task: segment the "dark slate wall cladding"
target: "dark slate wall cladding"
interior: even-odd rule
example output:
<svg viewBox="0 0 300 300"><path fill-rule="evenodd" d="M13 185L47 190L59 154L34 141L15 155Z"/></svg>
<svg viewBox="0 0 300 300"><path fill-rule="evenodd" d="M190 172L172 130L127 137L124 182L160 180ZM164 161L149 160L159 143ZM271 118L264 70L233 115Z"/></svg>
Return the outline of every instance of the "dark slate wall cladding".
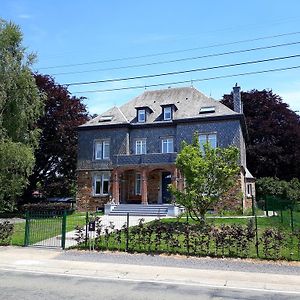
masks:
<svg viewBox="0 0 300 300"><path fill-rule="evenodd" d="M165 137L173 136L174 140L174 151L179 153L180 149L181 141L185 139L189 144L192 140L194 132L203 133L211 133L216 132L217 136L218 146L222 147L226 147L230 145L235 145L240 149L241 155L241 162L245 167L245 152L244 139L242 134L239 120L228 120L224 121L206 122L201 123L191 122L185 124L181 123L176 126L175 124L168 126L148 128L148 127L128 129L127 128L99 129L95 129L79 131L78 169L111 169L114 164L128 164L155 163L174 162L176 154L168 155L154 153L161 153L161 139ZM111 161L95 161L93 158L94 141L98 139L110 139L110 153ZM129 148L130 154L135 154L135 139L147 138L147 155L126 155L126 145L127 133L129 133Z"/></svg>
<svg viewBox="0 0 300 300"><path fill-rule="evenodd" d="M177 141L179 146L182 140L184 140L189 143L192 141L193 136L194 132L203 133L212 133L217 132L217 140L218 146L222 147L226 147L233 144L240 148L240 126L239 121L231 120L233 121L224 121L204 123L196 123L182 124L178 124L177 129Z"/></svg>
<svg viewBox="0 0 300 300"><path fill-rule="evenodd" d="M136 139L145 138L146 138L147 153L161 153L161 139L164 137L173 136L174 140L174 145L176 145L176 128L173 124L173 126L163 127L146 128L142 128L132 129L130 132L130 154L134 154L135 152L135 143ZM176 152L177 151L176 146L175 147L174 151Z"/></svg>
<svg viewBox="0 0 300 300"><path fill-rule="evenodd" d="M78 167L86 161L92 161L94 157L94 141L98 139L110 139L110 154L111 160L115 154L126 154L124 149L126 148L126 134L129 130L125 128L114 128L112 129L98 129L100 130L95 129L79 131L78 152ZM101 161L104 162L106 161Z"/></svg>
<svg viewBox="0 0 300 300"><path fill-rule="evenodd" d="M175 163L177 153L165 153L163 154L153 154L135 155L131 155L119 156L117 160L117 164L120 165L129 165L148 164L171 163Z"/></svg>
<svg viewBox="0 0 300 300"><path fill-rule="evenodd" d="M242 144L240 133L241 133L241 129L239 120L228 120L224 121L212 122L201 123L197 123L177 124L177 147L180 151L180 146L182 139L189 143L191 143L193 136L194 132L203 133L212 133L217 132L217 143L219 147L227 147L230 145L235 145L240 149L241 153L241 159L242 163L245 156L243 147L241 147L241 142Z"/></svg>

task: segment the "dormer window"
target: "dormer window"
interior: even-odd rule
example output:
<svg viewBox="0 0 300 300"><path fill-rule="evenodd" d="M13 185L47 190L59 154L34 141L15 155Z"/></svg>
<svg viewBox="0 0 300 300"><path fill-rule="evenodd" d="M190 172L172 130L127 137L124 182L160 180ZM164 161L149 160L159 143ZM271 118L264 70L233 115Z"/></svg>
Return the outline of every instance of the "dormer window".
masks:
<svg viewBox="0 0 300 300"><path fill-rule="evenodd" d="M164 120L171 120L172 118L172 108L169 106L165 107L163 109L163 114Z"/></svg>
<svg viewBox="0 0 300 300"><path fill-rule="evenodd" d="M140 123L144 123L146 120L146 113L145 109L139 109L138 112L138 122Z"/></svg>
<svg viewBox="0 0 300 300"><path fill-rule="evenodd" d="M173 119L174 113L174 112L178 110L177 109L176 105L172 103L168 103L170 104L163 104L161 105L162 109L162 119L165 121L171 121Z"/></svg>
<svg viewBox="0 0 300 300"><path fill-rule="evenodd" d="M152 111L151 107L147 106L142 106L138 107L135 107L135 108L137 112L137 114L136 119L138 123L143 123L147 122L147 119L150 114L153 113L153 109Z"/></svg>

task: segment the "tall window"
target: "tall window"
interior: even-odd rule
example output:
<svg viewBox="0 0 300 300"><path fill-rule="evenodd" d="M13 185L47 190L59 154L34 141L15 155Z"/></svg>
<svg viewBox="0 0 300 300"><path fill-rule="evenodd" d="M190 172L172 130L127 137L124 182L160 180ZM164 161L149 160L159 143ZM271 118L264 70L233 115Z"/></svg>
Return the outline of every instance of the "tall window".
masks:
<svg viewBox="0 0 300 300"><path fill-rule="evenodd" d="M99 141L95 142L95 159L100 159L98 160L105 159L109 159L110 157L110 142L107 140L101 140L103 141Z"/></svg>
<svg viewBox="0 0 300 300"><path fill-rule="evenodd" d="M135 178L135 195L141 195L141 175L140 173L136 173Z"/></svg>
<svg viewBox="0 0 300 300"><path fill-rule="evenodd" d="M209 143L213 149L217 147L217 135L214 133L211 134L200 134L199 137L199 142L201 150L204 151L204 144Z"/></svg>
<svg viewBox="0 0 300 300"><path fill-rule="evenodd" d="M248 197L252 196L252 184L247 184L247 195Z"/></svg>
<svg viewBox="0 0 300 300"><path fill-rule="evenodd" d="M162 153L173 153L174 151L174 149L173 138L165 138L167 139L162 139Z"/></svg>
<svg viewBox="0 0 300 300"><path fill-rule="evenodd" d="M146 140L144 139L140 139L142 140L136 140L136 149L135 154L146 154Z"/></svg>
<svg viewBox="0 0 300 300"><path fill-rule="evenodd" d="M93 191L95 196L101 196L108 195L109 191L109 182L110 176L109 172L104 172L100 174L95 176L94 177Z"/></svg>
<svg viewBox="0 0 300 300"><path fill-rule="evenodd" d="M164 120L171 120L172 118L172 108L168 106L166 108L165 106L163 110L164 114Z"/></svg>
<svg viewBox="0 0 300 300"><path fill-rule="evenodd" d="M141 122L142 123L146 121L146 113L145 109L139 109L138 112L138 122Z"/></svg>

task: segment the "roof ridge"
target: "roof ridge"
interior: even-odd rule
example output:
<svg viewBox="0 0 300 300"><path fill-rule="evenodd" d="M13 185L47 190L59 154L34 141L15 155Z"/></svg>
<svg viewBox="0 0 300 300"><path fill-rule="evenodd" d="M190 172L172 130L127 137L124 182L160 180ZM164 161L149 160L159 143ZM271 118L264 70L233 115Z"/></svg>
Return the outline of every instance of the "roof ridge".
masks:
<svg viewBox="0 0 300 300"><path fill-rule="evenodd" d="M127 123L129 123L129 121L121 110L117 105L116 107L124 118Z"/></svg>

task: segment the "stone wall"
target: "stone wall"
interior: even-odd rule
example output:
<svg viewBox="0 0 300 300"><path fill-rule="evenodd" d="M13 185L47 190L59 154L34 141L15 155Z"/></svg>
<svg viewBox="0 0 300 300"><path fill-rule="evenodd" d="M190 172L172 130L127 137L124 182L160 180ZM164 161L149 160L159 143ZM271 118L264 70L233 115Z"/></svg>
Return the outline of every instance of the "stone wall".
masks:
<svg viewBox="0 0 300 300"><path fill-rule="evenodd" d="M242 192L242 180L241 176L236 177L236 182L235 184L222 198L219 202L214 208L217 212L226 211L237 211L241 213L243 212L243 198L244 196Z"/></svg>
<svg viewBox="0 0 300 300"><path fill-rule="evenodd" d="M88 171L78 171L77 174L77 181L78 189L76 202L78 211L95 211L100 208L104 208L104 204L108 202L110 197L106 196L102 197L97 196L97 197L93 196L92 179L92 172Z"/></svg>

